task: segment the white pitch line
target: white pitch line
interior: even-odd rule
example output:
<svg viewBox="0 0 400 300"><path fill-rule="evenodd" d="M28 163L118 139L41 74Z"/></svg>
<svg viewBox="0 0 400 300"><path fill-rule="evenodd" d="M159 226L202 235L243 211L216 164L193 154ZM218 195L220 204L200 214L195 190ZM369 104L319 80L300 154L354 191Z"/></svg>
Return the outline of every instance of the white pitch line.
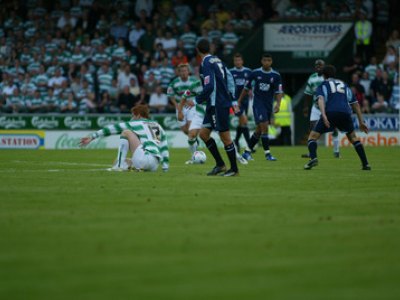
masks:
<svg viewBox="0 0 400 300"><path fill-rule="evenodd" d="M39 162L29 161L15 160L10 162L15 163L20 163L31 164L50 165L60 165L79 166L96 166L105 167L110 165L108 164L85 163L67 162L57 161Z"/></svg>
<svg viewBox="0 0 400 300"><path fill-rule="evenodd" d="M44 173L50 172L54 173L59 172L93 172L104 171L108 171L108 169L106 168L100 168L98 169L44 169L40 170L36 169L37 170L21 169L5 169L1 170L0 168L0 173L41 173L46 172Z"/></svg>

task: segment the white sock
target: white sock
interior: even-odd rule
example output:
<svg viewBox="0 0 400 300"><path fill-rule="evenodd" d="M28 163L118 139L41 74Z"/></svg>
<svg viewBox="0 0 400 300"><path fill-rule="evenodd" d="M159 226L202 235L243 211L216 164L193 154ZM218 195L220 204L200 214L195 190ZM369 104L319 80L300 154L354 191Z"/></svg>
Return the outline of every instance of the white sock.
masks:
<svg viewBox="0 0 400 300"><path fill-rule="evenodd" d="M193 140L188 139L188 141L189 149L192 154L196 151L197 151L198 143L196 138L192 139Z"/></svg>
<svg viewBox="0 0 400 300"><path fill-rule="evenodd" d="M333 136L333 140L332 138L333 144L333 150L335 153L339 152L339 136Z"/></svg>
<svg viewBox="0 0 400 300"><path fill-rule="evenodd" d="M126 158L129 148L129 144L128 140L124 138L120 138L117 160L117 165L118 167L122 167L125 163Z"/></svg>

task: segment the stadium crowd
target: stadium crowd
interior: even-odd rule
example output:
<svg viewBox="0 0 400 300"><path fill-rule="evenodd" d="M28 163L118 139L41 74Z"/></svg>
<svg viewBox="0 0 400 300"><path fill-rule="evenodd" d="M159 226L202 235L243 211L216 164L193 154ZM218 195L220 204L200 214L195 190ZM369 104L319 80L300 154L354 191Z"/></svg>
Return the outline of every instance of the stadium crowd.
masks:
<svg viewBox="0 0 400 300"><path fill-rule="evenodd" d="M176 76L175 67L183 63L189 64L193 74L198 74L198 62L195 56L195 44L201 38L207 38L213 42L214 50L222 55L230 55L241 36L252 28L256 19L251 17L258 6L248 5L246 9L234 1L214 1L189 5L180 0L172 1L117 1L112 2L87 0L59 1L52 3L39 0L21 1L15 0L7 4L2 4L0 19L1 24L0 33L1 111L8 113L26 112L31 113L58 112L63 113L78 112L82 114L95 112L100 113L129 112L131 107L138 103L146 103L156 112L174 111L166 95L166 89L172 78ZM224 8L230 6L229 11Z"/></svg>
<svg viewBox="0 0 400 300"><path fill-rule="evenodd" d="M360 28L358 32L382 36L388 31L389 6L387 1L358 0L346 1L269 1L264 5L263 1L247 0L240 1L230 0L189 1L177 0L139 0L135 1L67 0L50 1L36 0L20 1L14 0L2 3L0 10L0 91L0 111L4 113L44 113L48 112L69 113L110 113L129 112L131 107L139 103L147 103L153 112L173 112L175 108L166 95L167 85L176 76L175 67L186 62L194 75L198 75L199 64L195 54L195 45L200 38L207 38L212 42L213 52L222 57L230 57L240 39L265 20L354 20L356 37L359 21L369 25L371 30ZM374 53L372 40L364 46L369 37L361 36L357 41L357 55L352 63L345 67L357 98L364 112L374 112L391 111L399 108L398 66L397 50L400 43L398 30L393 30L387 40L387 53L382 61L378 61Z"/></svg>

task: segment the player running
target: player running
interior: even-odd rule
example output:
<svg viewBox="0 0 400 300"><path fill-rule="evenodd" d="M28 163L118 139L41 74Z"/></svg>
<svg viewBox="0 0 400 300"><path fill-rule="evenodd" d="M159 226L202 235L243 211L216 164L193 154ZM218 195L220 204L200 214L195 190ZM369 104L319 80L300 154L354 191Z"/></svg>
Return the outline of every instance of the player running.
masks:
<svg viewBox="0 0 400 300"><path fill-rule="evenodd" d="M318 107L315 93L318 87L324 80L322 74L322 70L326 63L321 59L317 59L315 62L315 73L311 74L308 79L306 87L304 92L305 96L305 100L303 109L303 113L306 118L309 113L309 109L310 103L314 102L313 103L310 116L310 132L321 117L321 113ZM332 134L333 140L333 144L334 158L340 158L339 145L339 131L335 128ZM302 154L302 157L309 158L309 154Z"/></svg>
<svg viewBox="0 0 400 300"><path fill-rule="evenodd" d="M171 101L175 106L179 126L184 133L188 135L188 145L191 156L196 151L199 144L197 138L201 125L199 126L198 121L192 125L194 119L197 111L202 109L200 106L192 107L185 104L187 103L182 103L182 96L185 91L189 91L190 95L187 100L191 100L202 91L202 85L200 80L193 76L189 76L189 64L180 64L178 67L178 72L179 76L173 80L171 82L168 87L167 93ZM192 160L188 160L185 164L192 164Z"/></svg>
<svg viewBox="0 0 400 300"><path fill-rule="evenodd" d="M356 136L351 116L352 113L350 105L355 112L357 116L360 128L363 132L368 133L368 128L364 123L361 111L358 103L348 86L340 80L334 78L336 71L335 66L328 65L323 68L322 73L325 81L317 88L316 94L319 108L321 112L321 117L311 132L308 139L308 148L310 155L310 161L304 167L305 170L309 170L318 165L317 152L317 141L322 134L328 132L332 131L335 127L342 131L346 132L347 137L354 147L362 163L362 170L372 170L368 163L364 148L358 137Z"/></svg>
<svg viewBox="0 0 400 300"><path fill-rule="evenodd" d="M247 149L244 151L243 156L246 160L252 160L251 153L261 137L261 138L266 160L271 161L276 161L277 159L271 154L269 146L268 127L271 121L271 116L273 112L275 113L279 112L281 100L283 95L281 75L278 72L272 69L272 57L270 54L264 53L261 60L262 67L252 71L250 76L247 81L246 84L239 97L238 102L240 108L244 99L250 89L252 88L254 97L253 100L253 113L256 125L256 129L251 138ZM239 108L235 106L235 112L239 113ZM274 97L277 102L273 108Z"/></svg>
<svg viewBox="0 0 400 300"><path fill-rule="evenodd" d="M80 146L85 146L97 138L104 137L116 134L120 134L120 143L117 158L115 163L111 170L114 171L126 171L132 168L138 171L156 171L161 163L163 171L168 171L169 167L169 156L168 145L165 132L161 126L156 122L149 119L149 111L147 105L137 105L131 109L133 117L131 121L107 126L93 133L87 137L82 138L80 142ZM126 159L129 149L133 155L131 161Z"/></svg>

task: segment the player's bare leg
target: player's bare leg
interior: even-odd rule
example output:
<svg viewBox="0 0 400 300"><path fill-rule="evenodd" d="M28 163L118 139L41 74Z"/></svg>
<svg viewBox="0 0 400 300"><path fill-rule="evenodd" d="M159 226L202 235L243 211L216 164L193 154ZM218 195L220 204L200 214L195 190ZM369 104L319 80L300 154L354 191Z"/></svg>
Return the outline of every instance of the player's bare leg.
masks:
<svg viewBox="0 0 400 300"><path fill-rule="evenodd" d="M195 151L196 151L199 145L197 137L200 131L200 129L193 129L188 132L188 144L189 150L191 153L192 156ZM192 159L189 160L184 163L188 164L192 164L193 163Z"/></svg>
<svg viewBox="0 0 400 300"><path fill-rule="evenodd" d="M332 134L333 149L333 153L335 158L340 158L340 153L339 149L340 145L339 136L339 132L337 128L335 128Z"/></svg>
<svg viewBox="0 0 400 300"><path fill-rule="evenodd" d="M117 158L111 170L116 171L124 171L129 170L130 166L130 161L126 159L129 149L133 155L133 153L140 144L140 141L136 134L129 130L125 130L121 133L120 138Z"/></svg>

